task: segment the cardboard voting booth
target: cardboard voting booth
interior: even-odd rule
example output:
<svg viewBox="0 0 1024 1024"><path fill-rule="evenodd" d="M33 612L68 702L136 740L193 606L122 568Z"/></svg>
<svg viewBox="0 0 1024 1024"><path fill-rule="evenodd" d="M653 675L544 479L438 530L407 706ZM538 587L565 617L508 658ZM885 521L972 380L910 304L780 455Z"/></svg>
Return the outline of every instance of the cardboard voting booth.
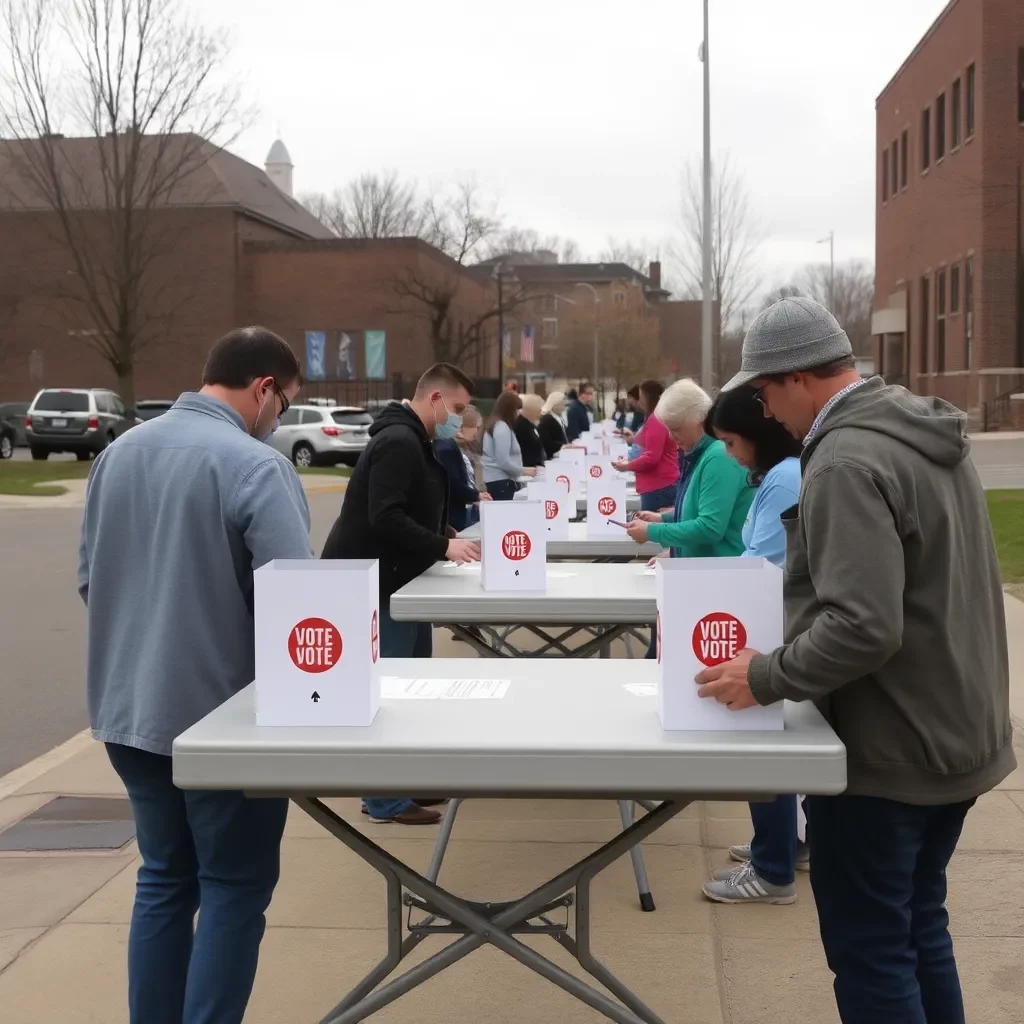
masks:
<svg viewBox="0 0 1024 1024"><path fill-rule="evenodd" d="M616 523L625 523L627 518L626 483L623 479L609 470L596 478L592 476L588 479L587 494L587 538L620 537L624 536L624 528Z"/></svg>
<svg viewBox="0 0 1024 1024"><path fill-rule="evenodd" d="M629 461L629 445L622 441L613 439L609 445L609 457L612 462Z"/></svg>
<svg viewBox="0 0 1024 1024"><path fill-rule="evenodd" d="M538 501L543 507L547 541L564 541L569 539L569 525L576 512L576 504L575 491L566 489L563 485L553 482L534 482L527 485L527 497L529 501Z"/></svg>
<svg viewBox="0 0 1024 1024"><path fill-rule="evenodd" d="M571 463L579 467L581 471L585 468L587 457L587 450L585 445L565 445L558 453L556 457L559 461L563 461Z"/></svg>
<svg viewBox="0 0 1024 1024"><path fill-rule="evenodd" d="M744 647L767 653L783 644L783 572L763 558L689 558L657 561L657 618L656 629L659 671L658 710L664 730L732 731L737 730L781 730L783 726L783 702L766 707L757 706L735 713L712 698L699 698L694 680L700 670L730 661Z"/></svg>
<svg viewBox="0 0 1024 1024"><path fill-rule="evenodd" d="M603 456L605 453L605 442L601 436L596 436L590 435L586 441L586 451L588 458L595 456Z"/></svg>
<svg viewBox="0 0 1024 1024"><path fill-rule="evenodd" d="M549 471L544 481L564 489L569 496L574 498L583 488L584 472L575 462L565 460L549 462Z"/></svg>
<svg viewBox="0 0 1024 1024"><path fill-rule="evenodd" d="M589 455L586 462L586 485L588 489L593 485L602 486L609 478L614 479L616 474L612 467L611 459L602 454L593 456Z"/></svg>
<svg viewBox="0 0 1024 1024"><path fill-rule="evenodd" d="M480 507L481 521L482 588L486 591L544 591L546 587L546 529L544 505L539 501L529 499L525 501L483 502Z"/></svg>
<svg viewBox="0 0 1024 1024"><path fill-rule="evenodd" d="M363 727L372 724L380 702L379 577L377 560L310 560L275 560L254 572L256 718L258 726L306 726Z"/></svg>

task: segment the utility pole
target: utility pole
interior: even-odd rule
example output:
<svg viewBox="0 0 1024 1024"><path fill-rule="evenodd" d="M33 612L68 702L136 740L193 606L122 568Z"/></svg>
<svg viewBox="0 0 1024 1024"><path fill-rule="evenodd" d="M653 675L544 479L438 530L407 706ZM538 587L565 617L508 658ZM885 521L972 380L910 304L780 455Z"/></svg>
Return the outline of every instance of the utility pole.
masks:
<svg viewBox="0 0 1024 1024"><path fill-rule="evenodd" d="M504 340L505 336L503 294L503 263L499 261L493 274L496 280L498 303L498 334L497 357L497 394L501 395L504 372Z"/></svg>
<svg viewBox="0 0 1024 1024"><path fill-rule="evenodd" d="M700 55L703 65L703 204L702 227L703 268L702 277L703 300L702 307L702 386L710 393L714 386L713 349L712 242L711 149L710 110L709 23L709 0L703 0L703 22L704 32Z"/></svg>
<svg viewBox="0 0 1024 1024"><path fill-rule="evenodd" d="M819 240L818 244L828 243L830 247L830 255L829 264L830 268L829 285L829 311L834 314L835 310L834 303L834 230L831 230L828 236Z"/></svg>

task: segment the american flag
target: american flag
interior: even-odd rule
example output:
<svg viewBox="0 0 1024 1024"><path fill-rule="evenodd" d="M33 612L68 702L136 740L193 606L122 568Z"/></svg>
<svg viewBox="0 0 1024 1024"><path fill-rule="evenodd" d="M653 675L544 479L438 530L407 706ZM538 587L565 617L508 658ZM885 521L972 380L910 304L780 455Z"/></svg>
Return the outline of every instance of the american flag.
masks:
<svg viewBox="0 0 1024 1024"><path fill-rule="evenodd" d="M520 361L526 363L532 363L534 360L534 328L530 325L524 325L522 329L521 342Z"/></svg>

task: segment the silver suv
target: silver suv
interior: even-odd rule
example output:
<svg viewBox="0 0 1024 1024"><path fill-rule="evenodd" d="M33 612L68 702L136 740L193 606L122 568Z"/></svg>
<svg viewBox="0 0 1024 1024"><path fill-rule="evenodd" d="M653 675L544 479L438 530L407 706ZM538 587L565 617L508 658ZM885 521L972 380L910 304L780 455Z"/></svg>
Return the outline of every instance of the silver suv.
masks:
<svg viewBox="0 0 1024 1024"><path fill-rule="evenodd" d="M291 459L297 467L344 464L354 466L369 440L368 429L374 418L363 408L314 404L297 404L291 406L281 418L280 424L269 440L274 448Z"/></svg>
<svg viewBox="0 0 1024 1024"><path fill-rule="evenodd" d="M74 453L80 461L85 461L101 452L120 435L136 424L136 418L129 414L121 398L113 392L105 389L44 389L38 393L30 406L25 418L27 442L34 460L46 460L51 453L62 452Z"/></svg>

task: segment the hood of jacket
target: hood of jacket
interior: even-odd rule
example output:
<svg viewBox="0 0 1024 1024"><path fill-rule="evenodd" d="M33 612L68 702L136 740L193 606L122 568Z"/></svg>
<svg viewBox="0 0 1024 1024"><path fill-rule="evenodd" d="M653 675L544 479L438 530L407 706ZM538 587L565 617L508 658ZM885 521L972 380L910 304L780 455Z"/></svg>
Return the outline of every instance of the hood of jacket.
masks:
<svg viewBox="0 0 1024 1024"><path fill-rule="evenodd" d="M372 437L389 428L402 427L414 432L424 445L430 445L431 439L418 415L413 411L411 407L403 403L392 403L385 406L368 429L368 433Z"/></svg>

